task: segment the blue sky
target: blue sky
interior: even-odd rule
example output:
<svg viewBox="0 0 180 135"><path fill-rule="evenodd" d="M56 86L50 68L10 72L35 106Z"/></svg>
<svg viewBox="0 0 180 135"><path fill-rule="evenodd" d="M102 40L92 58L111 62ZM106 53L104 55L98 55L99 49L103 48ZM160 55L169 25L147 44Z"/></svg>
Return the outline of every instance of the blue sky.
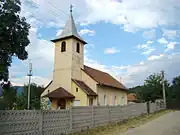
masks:
<svg viewBox="0 0 180 135"><path fill-rule="evenodd" d="M69 14L69 7L71 3L73 6L73 14L79 33L88 44L85 47L85 64L90 66L107 72L111 74L119 80L123 82L128 88L137 85L142 84L145 78L152 73L156 73L162 70L165 70L166 79L170 80L174 77L180 74L179 64L180 54L180 19L179 15L180 11L180 2L177 0L120 0L122 1L114 0L71 0L23 0L21 16L25 16L27 20L31 25L29 38L31 42L27 49L29 53L29 60L23 61L20 61L14 58L13 63L10 69L10 80L16 85L21 85L27 82L28 61L32 61L33 65L33 81L41 85L46 85L52 78L54 51L54 47L50 40L57 37L61 32L66 21L67 21Z"/></svg>

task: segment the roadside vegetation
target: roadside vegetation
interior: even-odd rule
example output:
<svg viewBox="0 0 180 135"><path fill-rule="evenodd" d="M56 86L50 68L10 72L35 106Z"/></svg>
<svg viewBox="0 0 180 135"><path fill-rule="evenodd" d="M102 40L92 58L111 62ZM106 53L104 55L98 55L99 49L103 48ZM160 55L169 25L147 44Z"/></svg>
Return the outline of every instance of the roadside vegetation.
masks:
<svg viewBox="0 0 180 135"><path fill-rule="evenodd" d="M146 78L143 85L142 86L138 86L131 88L130 87L129 93L135 93L137 98L137 102L145 102L149 101L153 102L158 99L163 99L162 83L163 81L161 73L158 73L151 75ZM172 108L180 108L180 76L176 76L178 77L174 77L172 81L170 83L168 80L164 80L165 88L166 97L167 107Z"/></svg>

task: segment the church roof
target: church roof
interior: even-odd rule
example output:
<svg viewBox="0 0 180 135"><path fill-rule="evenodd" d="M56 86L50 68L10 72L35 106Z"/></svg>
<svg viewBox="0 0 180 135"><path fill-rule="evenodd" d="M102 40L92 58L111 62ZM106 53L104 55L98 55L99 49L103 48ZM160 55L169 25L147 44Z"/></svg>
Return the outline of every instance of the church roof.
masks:
<svg viewBox="0 0 180 135"><path fill-rule="evenodd" d="M44 97L55 98L59 99L68 98L76 98L74 96L63 88L61 87L60 87L55 90L51 92L44 96Z"/></svg>
<svg viewBox="0 0 180 135"><path fill-rule="evenodd" d="M82 69L82 70L97 82L99 82L97 83L101 86L104 86L111 87L119 89L126 91L128 90L125 86L114 78L109 74L105 72L103 72L99 70L94 69L85 65L84 64L84 69Z"/></svg>
<svg viewBox="0 0 180 135"><path fill-rule="evenodd" d="M74 79L72 79L74 83L75 83L89 96L97 96L97 94L88 86L82 81Z"/></svg>
<svg viewBox="0 0 180 135"><path fill-rule="evenodd" d="M85 44L87 43L79 36L79 35L77 31L75 23L73 17L72 12L70 12L70 15L68 21L67 21L63 30L61 34L57 39L52 40L50 41L54 42L65 39L70 38L71 38L71 37L76 39L80 41Z"/></svg>

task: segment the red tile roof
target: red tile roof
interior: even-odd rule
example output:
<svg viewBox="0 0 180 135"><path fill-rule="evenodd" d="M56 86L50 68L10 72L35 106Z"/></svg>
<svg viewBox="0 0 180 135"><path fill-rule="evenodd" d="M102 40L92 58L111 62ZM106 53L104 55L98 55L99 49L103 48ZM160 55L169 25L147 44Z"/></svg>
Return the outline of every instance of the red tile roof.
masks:
<svg viewBox="0 0 180 135"><path fill-rule="evenodd" d="M97 94L88 86L82 81L77 80L73 79L72 78L73 82L75 82L85 93L89 96L97 96Z"/></svg>
<svg viewBox="0 0 180 135"><path fill-rule="evenodd" d="M84 69L82 69L82 70L97 82L99 83L99 85L110 87L112 87L126 91L128 90L125 86L114 78L109 74L105 72L99 71L101 70L94 69L85 65L84 64Z"/></svg>
<svg viewBox="0 0 180 135"><path fill-rule="evenodd" d="M63 88L61 87L60 87L55 90L51 92L44 96L44 97L55 98L59 99L68 98L75 98L75 96L74 96Z"/></svg>
<svg viewBox="0 0 180 135"><path fill-rule="evenodd" d="M136 95L135 93L132 93L128 94L128 100L129 102L136 101L137 100Z"/></svg>

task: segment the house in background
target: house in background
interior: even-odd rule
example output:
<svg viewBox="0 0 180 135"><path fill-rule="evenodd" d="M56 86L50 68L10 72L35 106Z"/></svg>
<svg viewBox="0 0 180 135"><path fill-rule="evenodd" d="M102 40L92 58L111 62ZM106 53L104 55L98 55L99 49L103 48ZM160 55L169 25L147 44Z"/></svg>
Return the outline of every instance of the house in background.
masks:
<svg viewBox="0 0 180 135"><path fill-rule="evenodd" d="M129 93L128 96L128 103L136 103L137 102L137 98L135 93Z"/></svg>
<svg viewBox="0 0 180 135"><path fill-rule="evenodd" d="M55 45L54 69L53 74L53 79L47 86L41 96L44 103L48 102L47 103L51 102L51 108L54 109L60 108L64 109L73 106L82 106L103 105L127 105L127 88L121 83L114 78L109 74L96 69L94 69L88 66L84 65L84 45L87 44L86 41L81 38L78 33L73 18L72 14L72 10L71 10L69 19L66 24L59 38L52 40Z"/></svg>

